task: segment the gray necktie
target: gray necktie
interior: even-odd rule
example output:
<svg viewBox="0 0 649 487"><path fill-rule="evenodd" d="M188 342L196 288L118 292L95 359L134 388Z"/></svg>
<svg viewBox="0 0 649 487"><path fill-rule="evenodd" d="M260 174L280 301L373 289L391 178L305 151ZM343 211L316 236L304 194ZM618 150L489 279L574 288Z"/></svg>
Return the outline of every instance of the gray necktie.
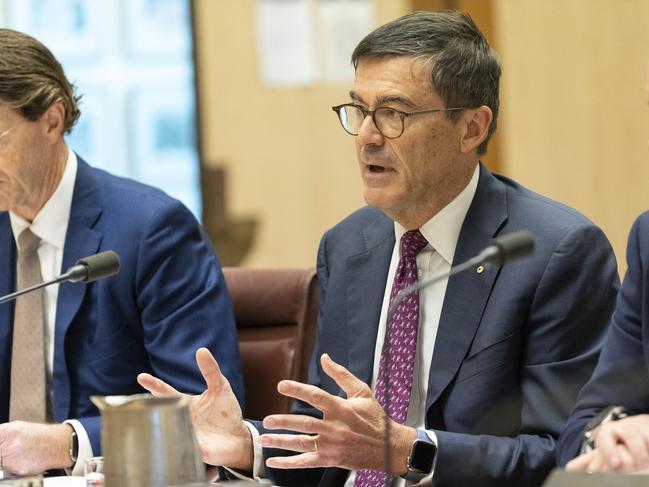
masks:
<svg viewBox="0 0 649 487"><path fill-rule="evenodd" d="M43 293L42 289L17 298L15 308L12 349L10 404L9 421L20 420L45 423L46 406L45 389L45 361L43 307ZM29 228L23 231L19 237L19 243L16 288L19 290L39 283L42 279L40 263L37 252L40 239L31 232Z"/></svg>

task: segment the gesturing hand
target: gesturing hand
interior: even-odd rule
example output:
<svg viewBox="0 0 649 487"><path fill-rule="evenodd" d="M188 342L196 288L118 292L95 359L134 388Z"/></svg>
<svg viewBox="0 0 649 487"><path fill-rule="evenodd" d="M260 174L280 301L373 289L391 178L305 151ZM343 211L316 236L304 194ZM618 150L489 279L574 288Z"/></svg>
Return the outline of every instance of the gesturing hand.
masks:
<svg viewBox="0 0 649 487"><path fill-rule="evenodd" d="M384 448L385 412L373 395L368 385L358 379L345 368L332 360L326 353L321 356L322 369L347 395L346 399L334 396L314 386L288 380L278 383L278 391L282 394L308 403L323 412L323 420L304 415L282 414L265 417L263 424L267 429L289 429L303 434L265 434L260 437L262 446L289 450L302 453L294 456L268 458L266 465L272 468L302 468L335 466L343 468L385 470L383 454ZM400 474L406 472L406 460L410 447L416 436L415 429L391 422L393 457L391 473Z"/></svg>
<svg viewBox="0 0 649 487"><path fill-rule="evenodd" d="M241 409L228 381L221 372L216 361L207 348L200 348L196 353L197 364L207 384L207 389L201 394L191 398L189 409L198 442L204 461L213 465L226 466L247 471L252 471L253 449L250 432L243 422ZM183 395L171 386L149 374L138 374L139 384L155 396L174 395Z"/></svg>
<svg viewBox="0 0 649 487"><path fill-rule="evenodd" d="M600 471L644 471L649 470L649 415L636 415L619 420L605 423L600 426L595 437L596 448L592 451L576 458L567 464L566 469L572 471L580 470L593 472Z"/></svg>

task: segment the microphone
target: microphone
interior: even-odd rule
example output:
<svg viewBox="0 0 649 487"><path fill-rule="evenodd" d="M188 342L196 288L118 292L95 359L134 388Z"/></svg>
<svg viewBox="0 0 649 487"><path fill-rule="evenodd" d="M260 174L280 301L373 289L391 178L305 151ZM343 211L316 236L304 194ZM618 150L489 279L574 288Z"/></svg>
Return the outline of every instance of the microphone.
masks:
<svg viewBox="0 0 649 487"><path fill-rule="evenodd" d="M506 262L530 255L534 252L534 240L530 232L523 230L506 234L497 238L475 258L482 263L501 265Z"/></svg>
<svg viewBox="0 0 649 487"><path fill-rule="evenodd" d="M447 273L427 277L404 289L398 293L390 304L387 314L390 318L403 299L414 292L480 264L502 265L507 262L512 261L530 255L534 252L534 240L532 234L528 231L522 230L503 235L493 240L491 244L484 249L476 256L454 267Z"/></svg>
<svg viewBox="0 0 649 487"><path fill-rule="evenodd" d="M58 276L53 279L13 293L0 298L0 304L11 301L20 296L53 284L64 282L81 282L88 283L117 274L120 269L120 260L118 254L113 251L105 251L100 253L80 259L63 274Z"/></svg>
<svg viewBox="0 0 649 487"><path fill-rule="evenodd" d="M477 255L462 263L452 267L450 271L427 277L404 289L397 293L388 307L386 321L386 338L388 337L389 327L394 314L400 303L411 294L429 286L480 264L493 265L501 265L533 254L535 246L534 238L530 232L525 230L521 230L506 234L495 239ZM391 420L389 416L390 392L390 382L389 378L390 360L389 345L386 354L385 366L383 370L383 381L385 385L385 433L384 466L386 474L386 487L391 485L391 449L390 440Z"/></svg>

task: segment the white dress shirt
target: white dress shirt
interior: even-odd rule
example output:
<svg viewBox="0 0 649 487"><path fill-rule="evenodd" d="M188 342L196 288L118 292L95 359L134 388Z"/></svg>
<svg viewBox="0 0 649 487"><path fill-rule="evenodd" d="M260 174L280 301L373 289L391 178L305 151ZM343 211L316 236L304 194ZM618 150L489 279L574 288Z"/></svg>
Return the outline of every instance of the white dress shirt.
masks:
<svg viewBox="0 0 649 487"><path fill-rule="evenodd" d="M37 252L40 261L42 277L44 281L53 279L61 273L65 241L69 220L78 164L76 154L69 150L63 175L56 190L38 213L31 224L13 212L9 212L10 221L14 238L19 249L18 239L23 230L29 227L33 234L41 239ZM54 284L43 289L44 336L47 392L46 396L50 406L53 404L53 395L52 380L53 370L55 325L59 284ZM78 460L72 471L76 474L83 474L83 463L85 458L89 458L93 456L92 450L89 439L81 423L75 420L66 421L75 429L79 442L79 453ZM48 417L47 421L53 421L53 417ZM51 407L47 409L52 412Z"/></svg>
<svg viewBox="0 0 649 487"><path fill-rule="evenodd" d="M458 196L421 227L420 231L429 243L416 257L419 278L448 273L451 268L461 228L476 191L479 178L478 164L470 181ZM405 424L415 428L425 428L425 408L430 367L448 280L447 278L419 291L420 297L419 327L413 381L407 417ZM400 255L400 239L407 229L395 222L395 242L387 279L374 354L374 363L371 387L375 389L380 359L386 328L386 318L393 281ZM253 476L258 480L264 477L265 471L258 432L251 423L245 422L253 435L254 457ZM352 471L345 484L346 487L353 487L356 471ZM396 487L405 486L405 480L398 478L392 483ZM437 438L433 431L427 431L428 436L437 445ZM423 480L418 485L431 484L432 474ZM231 471L236 477L245 478L236 472Z"/></svg>

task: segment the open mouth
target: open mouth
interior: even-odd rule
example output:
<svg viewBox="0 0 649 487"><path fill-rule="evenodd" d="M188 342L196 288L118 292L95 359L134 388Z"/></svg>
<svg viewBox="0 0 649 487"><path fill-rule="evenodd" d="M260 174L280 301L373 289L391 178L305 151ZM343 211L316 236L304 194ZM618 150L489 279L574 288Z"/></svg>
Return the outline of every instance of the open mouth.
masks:
<svg viewBox="0 0 649 487"><path fill-rule="evenodd" d="M372 165L368 165L369 171L373 173L381 173L387 171L387 168L383 167L384 166Z"/></svg>

